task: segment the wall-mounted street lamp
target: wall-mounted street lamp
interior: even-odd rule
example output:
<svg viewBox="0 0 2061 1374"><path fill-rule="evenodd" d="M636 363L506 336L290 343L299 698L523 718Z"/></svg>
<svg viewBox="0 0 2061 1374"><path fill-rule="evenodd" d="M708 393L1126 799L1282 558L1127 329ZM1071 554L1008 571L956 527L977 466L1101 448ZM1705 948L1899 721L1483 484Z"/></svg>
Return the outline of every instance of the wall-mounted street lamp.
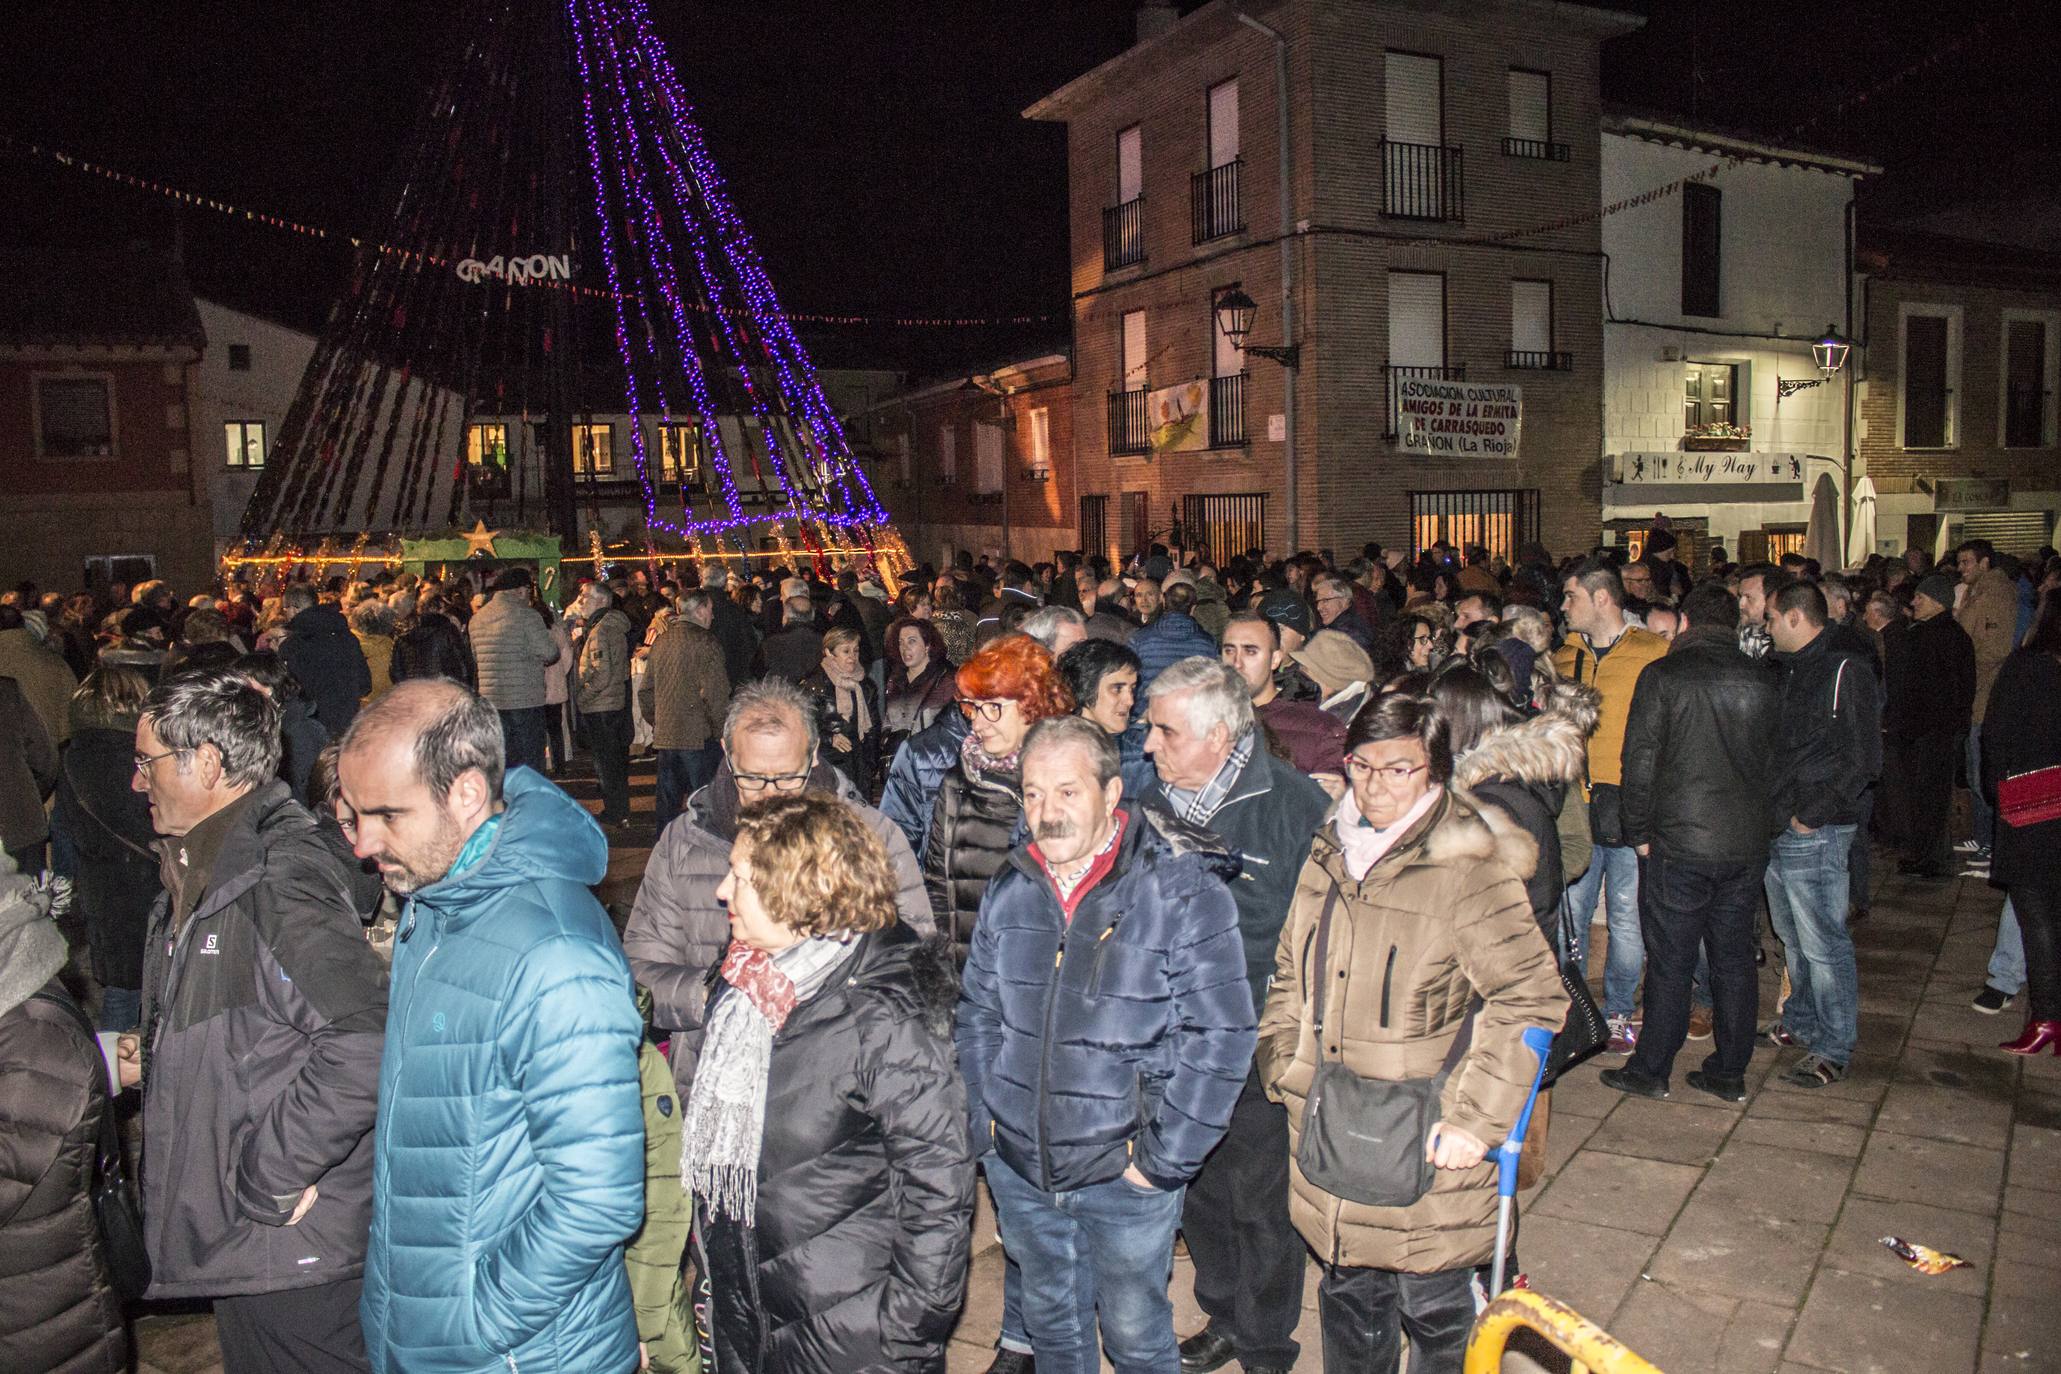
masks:
<svg viewBox="0 0 2061 1374"><path fill-rule="evenodd" d="M1226 338L1242 352L1268 359L1292 370L1299 366L1299 347L1292 343L1279 346L1252 345L1246 342L1257 315L1257 304L1239 288L1234 288L1219 297L1215 312L1219 326Z"/></svg>
<svg viewBox="0 0 2061 1374"><path fill-rule="evenodd" d="M1852 341L1839 334L1834 326L1828 324L1827 330L1811 347L1813 357L1822 375L1811 379L1777 379L1777 400L1784 399L1798 391L1822 385L1844 369L1852 348Z"/></svg>

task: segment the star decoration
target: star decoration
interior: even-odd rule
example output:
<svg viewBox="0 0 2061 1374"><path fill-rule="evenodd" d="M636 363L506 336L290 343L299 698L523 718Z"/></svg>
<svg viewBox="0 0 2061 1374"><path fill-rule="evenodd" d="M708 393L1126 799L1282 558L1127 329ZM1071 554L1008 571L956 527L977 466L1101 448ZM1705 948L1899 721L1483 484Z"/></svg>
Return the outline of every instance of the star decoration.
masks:
<svg viewBox="0 0 2061 1374"><path fill-rule="evenodd" d="M468 546L467 558L483 555L496 556L494 541L504 531L498 530L490 530L486 527L483 519L476 519L475 527L471 531L460 534Z"/></svg>

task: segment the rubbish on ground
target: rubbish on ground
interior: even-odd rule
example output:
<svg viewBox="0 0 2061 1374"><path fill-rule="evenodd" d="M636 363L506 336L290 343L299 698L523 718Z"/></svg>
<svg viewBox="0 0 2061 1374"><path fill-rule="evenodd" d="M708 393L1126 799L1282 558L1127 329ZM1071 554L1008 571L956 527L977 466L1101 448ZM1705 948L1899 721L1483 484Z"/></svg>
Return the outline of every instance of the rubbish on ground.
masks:
<svg viewBox="0 0 2061 1374"><path fill-rule="evenodd" d="M1918 1272L1931 1276L1938 1276L1959 1267L1969 1267L1970 1262L1959 1256L1892 1236L1883 1236L1879 1241Z"/></svg>

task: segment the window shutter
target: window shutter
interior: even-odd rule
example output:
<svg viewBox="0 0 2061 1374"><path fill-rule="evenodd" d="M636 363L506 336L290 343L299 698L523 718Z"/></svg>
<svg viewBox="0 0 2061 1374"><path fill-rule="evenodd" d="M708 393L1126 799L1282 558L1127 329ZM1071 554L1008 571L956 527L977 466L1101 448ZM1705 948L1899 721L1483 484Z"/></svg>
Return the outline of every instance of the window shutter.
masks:
<svg viewBox="0 0 2061 1374"><path fill-rule="evenodd" d="M1551 142L1550 102L1550 76L1543 72L1512 69L1509 73L1509 138L1540 143Z"/></svg>
<svg viewBox="0 0 2061 1374"><path fill-rule="evenodd" d="M1511 351L1523 353L1550 353L1553 347L1552 286L1551 282L1519 280L1511 283Z"/></svg>
<svg viewBox="0 0 2061 1374"><path fill-rule="evenodd" d="M1389 299L1389 364L1399 367L1442 367L1445 363L1444 302L1444 276L1434 273L1392 271L1388 273Z"/></svg>

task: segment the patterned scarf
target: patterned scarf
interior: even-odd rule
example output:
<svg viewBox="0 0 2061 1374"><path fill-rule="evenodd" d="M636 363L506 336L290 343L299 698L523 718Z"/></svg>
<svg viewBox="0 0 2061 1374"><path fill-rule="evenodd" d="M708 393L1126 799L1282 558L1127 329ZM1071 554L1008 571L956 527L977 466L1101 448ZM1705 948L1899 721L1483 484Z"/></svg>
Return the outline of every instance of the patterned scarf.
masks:
<svg viewBox="0 0 2061 1374"><path fill-rule="evenodd" d="M809 937L771 956L733 940L719 972L734 992L721 998L710 1018L682 1123L682 1183L689 1192L703 1199L711 1212L753 1226L772 1042L795 1007L819 990L851 950L847 942Z"/></svg>
<svg viewBox="0 0 2061 1374"><path fill-rule="evenodd" d="M961 758L969 774L990 773L1016 774L1020 763L1020 750L1001 758L992 757L980 746L977 735L969 731L962 741Z"/></svg>
<svg viewBox="0 0 2061 1374"><path fill-rule="evenodd" d="M1167 786L1165 791L1172 808L1181 819L1205 827L1228 798L1232 788L1251 760L1258 732L1255 728L1242 734L1215 775L1199 789L1189 790Z"/></svg>

